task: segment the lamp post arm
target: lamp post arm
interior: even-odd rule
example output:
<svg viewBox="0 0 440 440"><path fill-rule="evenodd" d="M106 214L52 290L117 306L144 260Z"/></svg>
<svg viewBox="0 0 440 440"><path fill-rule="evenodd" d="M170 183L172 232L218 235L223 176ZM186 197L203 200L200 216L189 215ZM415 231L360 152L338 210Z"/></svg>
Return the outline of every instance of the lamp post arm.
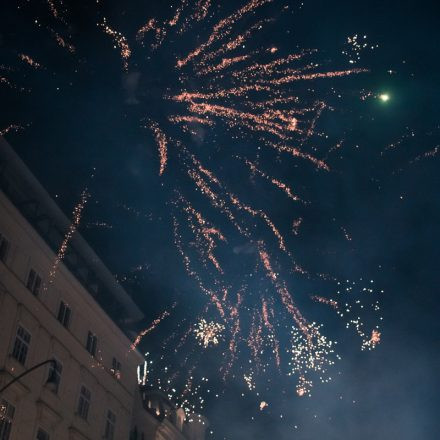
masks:
<svg viewBox="0 0 440 440"><path fill-rule="evenodd" d="M11 385L22 378L24 376L33 371L46 364L51 363L55 365L56 365L56 361L53 359L49 359L37 364L25 371L21 374L13 379L0 389L0 394L4 391Z"/></svg>

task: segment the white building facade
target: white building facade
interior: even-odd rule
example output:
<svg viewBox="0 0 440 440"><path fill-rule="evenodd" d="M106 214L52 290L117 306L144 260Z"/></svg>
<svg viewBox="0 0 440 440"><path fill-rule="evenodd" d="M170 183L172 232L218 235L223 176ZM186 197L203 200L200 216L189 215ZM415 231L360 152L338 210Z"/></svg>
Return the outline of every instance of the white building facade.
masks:
<svg viewBox="0 0 440 440"><path fill-rule="evenodd" d="M189 435L183 435L184 427L172 422L165 438L160 433L167 420L159 420L144 410L135 372L144 359L138 351L130 349L131 341L122 329L143 319L142 313L79 234L73 236L63 260L53 272L57 251L70 225L69 221L2 137L0 137L0 388L32 366L50 359L56 360L32 371L0 393L0 440L88 440L103 439L114 440L135 438L141 440L193 438L193 432L187 428ZM197 435L197 440L201 440L204 436Z"/></svg>

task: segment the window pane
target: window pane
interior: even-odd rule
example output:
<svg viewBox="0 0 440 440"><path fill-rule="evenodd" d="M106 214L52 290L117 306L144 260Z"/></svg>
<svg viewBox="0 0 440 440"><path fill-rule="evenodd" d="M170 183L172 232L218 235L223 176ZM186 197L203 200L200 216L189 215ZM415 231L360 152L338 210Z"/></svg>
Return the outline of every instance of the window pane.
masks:
<svg viewBox="0 0 440 440"><path fill-rule="evenodd" d="M57 320L65 327L68 328L70 320L70 318L71 310L67 304L62 301L60 303Z"/></svg>
<svg viewBox="0 0 440 440"><path fill-rule="evenodd" d="M9 440L12 426L12 422L15 412L15 408L5 400L3 398L0 402L0 440Z"/></svg>
<svg viewBox="0 0 440 440"><path fill-rule="evenodd" d="M94 356L96 354L97 338L93 333L89 331L88 335L86 348L88 352Z"/></svg>
<svg viewBox="0 0 440 440"><path fill-rule="evenodd" d="M49 440L50 438L49 434L47 432L40 428L38 431L36 439L39 440Z"/></svg>
<svg viewBox="0 0 440 440"><path fill-rule="evenodd" d="M114 439L114 435L116 418L115 414L113 413L109 410L107 414L107 418L106 423L104 437L105 439L112 440Z"/></svg>
<svg viewBox="0 0 440 440"><path fill-rule="evenodd" d="M37 274L34 285L33 292L34 295L38 295L40 291L41 283L41 279Z"/></svg>
<svg viewBox="0 0 440 440"><path fill-rule="evenodd" d="M23 328L20 325L17 330L16 338L14 344L12 355L16 360L22 364L25 364L27 356L29 346L31 338L30 334Z"/></svg>
<svg viewBox="0 0 440 440"><path fill-rule="evenodd" d="M0 235L0 260L4 262L5 262L7 255L9 247L9 243L1 233Z"/></svg>
<svg viewBox="0 0 440 440"><path fill-rule="evenodd" d="M71 309L68 307L66 307L66 309L64 321L64 325L67 329L68 328L70 323Z"/></svg>
<svg viewBox="0 0 440 440"><path fill-rule="evenodd" d="M39 294L42 282L41 278L36 272L34 269L31 269L29 273L28 279L26 285L26 286L34 295L38 295Z"/></svg>
<svg viewBox="0 0 440 440"><path fill-rule="evenodd" d="M32 286L33 286L36 274L34 270L32 268L29 273L28 279L27 282L27 288L30 290L32 290Z"/></svg>
<svg viewBox="0 0 440 440"><path fill-rule="evenodd" d="M64 313L65 309L65 305L63 301L61 301L60 304L58 313L58 317L57 318L59 322L63 322Z"/></svg>
<svg viewBox="0 0 440 440"><path fill-rule="evenodd" d="M62 368L62 364L56 360L56 364L50 364L49 370L48 381L55 384L55 388L53 392L58 393L60 381L61 381Z"/></svg>
<svg viewBox="0 0 440 440"><path fill-rule="evenodd" d="M91 395L90 391L85 387L83 385L81 388L79 400L78 405L78 411L77 411L79 416L85 419L87 419L89 410Z"/></svg>

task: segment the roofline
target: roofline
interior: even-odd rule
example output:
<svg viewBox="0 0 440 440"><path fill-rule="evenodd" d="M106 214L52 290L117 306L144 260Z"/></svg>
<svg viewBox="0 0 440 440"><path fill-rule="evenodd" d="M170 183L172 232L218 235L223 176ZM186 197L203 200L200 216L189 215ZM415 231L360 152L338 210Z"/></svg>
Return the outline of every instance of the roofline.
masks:
<svg viewBox="0 0 440 440"><path fill-rule="evenodd" d="M29 196L33 197L44 206L45 210L50 218L61 231L67 231L72 222L68 218L54 201L23 161L4 138L0 135L0 161L5 161L8 169L16 173L20 178L21 182L27 186L26 190L29 191ZM77 230L71 240L71 244L118 302L124 307L127 314L134 320L140 320L144 318L144 314L121 285L115 279L109 270L98 256Z"/></svg>

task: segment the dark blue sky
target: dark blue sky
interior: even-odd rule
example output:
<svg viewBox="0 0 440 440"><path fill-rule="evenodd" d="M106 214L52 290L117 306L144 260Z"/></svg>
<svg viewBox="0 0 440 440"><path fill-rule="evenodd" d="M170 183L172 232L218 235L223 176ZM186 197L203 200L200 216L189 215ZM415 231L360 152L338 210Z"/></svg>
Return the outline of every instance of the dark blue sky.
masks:
<svg viewBox="0 0 440 440"><path fill-rule="evenodd" d="M239 27L273 16L276 22L250 42L250 50L273 43L284 55L302 48L318 48L315 60L330 70L347 69L346 37L367 35L367 41L378 48L361 51L357 66L369 69L368 73L305 85L336 109L321 118L319 128L330 137L313 139L323 158L337 140L344 140L341 148L327 156L331 172L322 172L303 162L285 162L275 155L263 157L266 170L293 185L311 204L294 207L232 161L233 154L245 154L256 145L254 138L236 139L221 125L197 139L181 139L250 204L266 210L283 232L289 230L293 218L303 217L300 235L288 240L297 260L313 274L326 273L339 280L372 280L381 294L382 342L374 351L360 351L360 343L333 314L306 301L310 294L318 292L332 296L336 286L317 277L299 277L285 270L286 281L296 291L303 313L323 322L331 336L341 341L338 349L343 359L334 367L332 384L315 384L311 397L297 398L292 381L272 367L262 381L262 395L248 394L239 378L216 383L216 355L203 355L198 368L212 378L220 399L208 399L206 413L212 422L215 439L374 439L437 439L440 432L438 424L439 312L438 298L440 199L439 157L436 148L440 143L438 24L438 7L430 1L375 1L362 2L306 0L302 9L293 1L276 2ZM226 227L223 219L192 187L181 172L181 164L170 149L168 173L159 178L157 148L149 131L141 127L145 117L159 120L175 110L162 96L177 84L172 62L173 44L150 59L136 52L126 73L122 72L119 53L95 24L104 16L132 42L136 31L150 17L166 17L173 2L105 2L99 7L88 2L66 1L66 23L53 19L45 2L8 2L2 8L0 32L0 75L15 85L0 85L1 112L0 131L10 124L22 124L26 129L5 136L68 215L86 185L92 195L79 229L119 279L129 275L125 285L151 319L177 301L177 308L145 345L145 350L160 353L161 342L184 318L191 322L207 301L185 272L173 238L172 201L176 188L217 225ZM225 262L227 282L234 286L248 279L252 264L251 256ZM191 47L211 30L213 21L177 42L178 47ZM77 49L72 55L55 44L53 32L68 36ZM19 53L29 54L45 67L36 71L16 59ZM227 260L232 248L250 244L233 237L218 253ZM360 101L360 90L374 94L389 93L388 103L373 96ZM269 239L269 233L260 226L252 240ZM266 278L255 279L254 289L269 289ZM257 409L263 395L269 406L263 413ZM343 99L336 99L331 89L341 91ZM169 128L171 137L181 136L175 128ZM226 12L232 3L219 1ZM352 239L347 242L343 231L347 231ZM288 4L291 11L279 13ZM143 264L141 272L132 269Z"/></svg>

